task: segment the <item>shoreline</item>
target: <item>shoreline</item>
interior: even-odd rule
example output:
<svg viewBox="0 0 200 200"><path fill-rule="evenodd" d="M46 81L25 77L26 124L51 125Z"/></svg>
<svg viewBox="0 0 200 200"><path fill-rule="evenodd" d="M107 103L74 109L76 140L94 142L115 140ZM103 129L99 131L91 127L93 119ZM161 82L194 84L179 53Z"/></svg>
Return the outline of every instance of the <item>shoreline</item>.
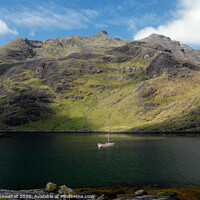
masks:
<svg viewBox="0 0 200 200"><path fill-rule="evenodd" d="M179 186L173 185L170 187L151 186L137 187L130 187L116 186L112 187L82 188L69 188L69 189L74 191L73 195L74 194L83 195L91 195L97 197L94 199L100 199L100 197L105 197L102 199L116 199L120 200L131 199L143 199L143 198L140 197L145 197L144 199L146 199L151 200L156 199L159 197L163 199L170 200L175 200L173 199L182 200L199 200L200 194L200 185L185 185ZM14 190L0 189L0 199L5 195L10 195L19 197L19 199L24 196L28 197L33 195L38 196L52 195L54 196L60 194L57 192L53 191L49 191L47 192L45 188L41 189L32 189L18 190ZM137 195L137 192L143 192L143 194Z"/></svg>
<svg viewBox="0 0 200 200"><path fill-rule="evenodd" d="M110 131L111 134L123 134L140 135L144 135L146 136L151 135L149 136L156 135L170 135L174 136L179 135L190 135L188 136L195 135L200 135L200 130L163 130L148 130L142 131L138 130L136 131ZM108 131L89 130L0 130L0 138L3 134L10 133L90 133L90 134L94 133L103 134L107 133Z"/></svg>
<svg viewBox="0 0 200 200"><path fill-rule="evenodd" d="M150 186L139 187L135 186L133 187L127 187L119 186L109 187L89 188L76 188L77 191L82 191L100 194L107 193L117 193L117 197L119 198L128 197L135 197L135 192L138 190L142 190L146 191L149 195L164 194L171 194L169 193L177 194L177 198L181 200L199 200L200 194L200 185L176 185L166 186L152 185L148 185Z"/></svg>

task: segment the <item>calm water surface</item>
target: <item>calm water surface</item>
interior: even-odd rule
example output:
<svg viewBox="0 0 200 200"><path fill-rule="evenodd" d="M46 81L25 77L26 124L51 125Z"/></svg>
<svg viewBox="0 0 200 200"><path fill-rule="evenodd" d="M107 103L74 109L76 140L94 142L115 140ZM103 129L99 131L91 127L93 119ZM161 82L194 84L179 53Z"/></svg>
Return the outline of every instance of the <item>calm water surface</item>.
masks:
<svg viewBox="0 0 200 200"><path fill-rule="evenodd" d="M97 143L106 138L106 135L74 134L55 133L43 134L36 134L25 133L21 134L14 134L12 137L0 139L0 188L16 189L33 188L43 188L48 181L57 183L58 185L65 184L71 187L112 186L121 186L150 185L157 184L163 186L169 186L173 184L196 184L200 185L200 136L192 137L139 137L128 135L110 135L116 144L114 148L106 149L97 149Z"/></svg>

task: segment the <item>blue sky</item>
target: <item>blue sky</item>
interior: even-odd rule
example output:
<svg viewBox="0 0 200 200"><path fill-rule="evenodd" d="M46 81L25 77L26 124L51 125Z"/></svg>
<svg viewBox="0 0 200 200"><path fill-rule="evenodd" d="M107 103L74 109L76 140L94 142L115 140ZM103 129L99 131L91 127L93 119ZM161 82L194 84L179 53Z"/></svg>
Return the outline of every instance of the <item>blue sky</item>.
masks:
<svg viewBox="0 0 200 200"><path fill-rule="evenodd" d="M0 0L0 46L17 37L25 37L32 40L45 40L53 37L60 38L72 35L77 35L84 36L93 35L101 30L106 30L110 36L115 36L126 39L138 39L146 37L152 33L162 34L170 37L175 40L181 41L181 43L185 43L195 48L200 47L200 0L114 0L31 0Z"/></svg>

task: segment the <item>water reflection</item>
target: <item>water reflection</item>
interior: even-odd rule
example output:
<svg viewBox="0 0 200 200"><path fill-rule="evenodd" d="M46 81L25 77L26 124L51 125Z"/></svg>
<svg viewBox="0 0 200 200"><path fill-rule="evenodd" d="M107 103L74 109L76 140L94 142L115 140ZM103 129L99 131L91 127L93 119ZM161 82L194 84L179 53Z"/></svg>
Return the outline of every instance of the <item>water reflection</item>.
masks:
<svg viewBox="0 0 200 200"><path fill-rule="evenodd" d="M100 148L98 148L98 157L102 158L106 159L104 158L110 159L111 155L112 157L113 148L116 148L116 146L114 147Z"/></svg>

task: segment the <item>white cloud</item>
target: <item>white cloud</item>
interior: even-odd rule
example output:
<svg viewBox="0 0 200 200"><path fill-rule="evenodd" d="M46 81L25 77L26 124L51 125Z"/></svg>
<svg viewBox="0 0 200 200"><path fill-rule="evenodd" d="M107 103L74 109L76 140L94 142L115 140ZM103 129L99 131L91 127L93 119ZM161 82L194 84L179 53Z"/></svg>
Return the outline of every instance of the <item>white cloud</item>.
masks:
<svg viewBox="0 0 200 200"><path fill-rule="evenodd" d="M35 36L35 32L33 31L31 31L30 34L33 38Z"/></svg>
<svg viewBox="0 0 200 200"><path fill-rule="evenodd" d="M9 33L16 35L19 33L14 29L13 30L8 27L6 23L1 20L0 21L0 35L8 34Z"/></svg>
<svg viewBox="0 0 200 200"><path fill-rule="evenodd" d="M176 13L174 15L174 19L171 20L166 23L155 28L153 27L147 27L143 29L136 33L134 39L140 39L148 36L153 33L155 33L165 35L170 37L174 40L177 40L182 42L183 43L198 45L200 44L200 1L198 0L179 0L178 8Z"/></svg>
<svg viewBox="0 0 200 200"><path fill-rule="evenodd" d="M97 23L95 26L95 27L100 28L108 28L108 25L107 24L103 24Z"/></svg>
<svg viewBox="0 0 200 200"><path fill-rule="evenodd" d="M55 5L49 5L45 4L41 6L37 6L36 8L30 8L24 7L16 12L14 10L13 12L6 10L1 10L1 15L3 15L6 20L10 21L18 26L31 28L35 30L39 28L43 29L44 30L51 30L51 31L56 29L69 30L73 29L86 28L91 21L96 17L98 16L98 12L96 10L84 9L70 9Z"/></svg>
<svg viewBox="0 0 200 200"><path fill-rule="evenodd" d="M133 32L137 31L137 27L134 20L130 19L130 21L129 19L127 23L128 25L128 29L129 31L133 31Z"/></svg>

